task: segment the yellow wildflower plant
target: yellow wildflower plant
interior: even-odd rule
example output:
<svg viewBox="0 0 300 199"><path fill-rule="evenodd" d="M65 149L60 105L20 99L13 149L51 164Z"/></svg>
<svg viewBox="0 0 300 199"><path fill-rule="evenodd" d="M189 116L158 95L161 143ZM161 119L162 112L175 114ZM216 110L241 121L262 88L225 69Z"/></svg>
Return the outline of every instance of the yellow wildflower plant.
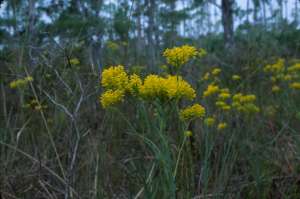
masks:
<svg viewBox="0 0 300 199"><path fill-rule="evenodd" d="M219 92L220 89L218 85L213 84L209 84L207 88L203 93L203 97L207 97L215 94Z"/></svg>
<svg viewBox="0 0 300 199"><path fill-rule="evenodd" d="M180 47L175 47L170 49L166 49L163 54L167 61L167 63L173 66L178 68L185 64L190 60L193 58L195 58L198 54L199 53L195 47L187 45L184 45Z"/></svg>
<svg viewBox="0 0 300 199"><path fill-rule="evenodd" d="M9 87L12 89L14 89L26 86L28 83L33 81L33 80L32 76L28 76L26 77L21 79L17 79L11 82L10 81Z"/></svg>
<svg viewBox="0 0 300 199"><path fill-rule="evenodd" d="M180 116L181 120L186 120L184 121L198 118L203 118L205 114L205 109L202 105L198 104L194 104L194 105L187 107L184 109L180 111Z"/></svg>
<svg viewBox="0 0 300 199"><path fill-rule="evenodd" d="M124 97L124 91L122 90L109 90L102 93L102 95L100 97L100 102L103 108L107 108L111 106L115 105L123 101Z"/></svg>
<svg viewBox="0 0 300 199"><path fill-rule="evenodd" d="M112 66L108 68L103 70L102 74L101 85L106 89L121 89L123 90L127 87L129 79L127 74L122 65L117 65L119 66Z"/></svg>

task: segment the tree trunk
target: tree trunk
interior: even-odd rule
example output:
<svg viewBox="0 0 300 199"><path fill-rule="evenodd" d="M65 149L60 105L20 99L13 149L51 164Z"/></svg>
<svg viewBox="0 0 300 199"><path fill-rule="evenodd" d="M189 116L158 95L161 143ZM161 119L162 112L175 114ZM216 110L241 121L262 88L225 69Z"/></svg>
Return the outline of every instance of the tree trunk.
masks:
<svg viewBox="0 0 300 199"><path fill-rule="evenodd" d="M233 22L233 8L234 0L222 0L221 8L222 12L222 22L224 33L224 38L225 46L227 47L231 47L233 44L234 25Z"/></svg>
<svg viewBox="0 0 300 199"><path fill-rule="evenodd" d="M155 0L149 0L147 1L148 5L148 9L147 13L149 21L147 35L149 55L149 64L151 69L153 69L155 65L155 44L154 36L155 30L155 11L156 7Z"/></svg>

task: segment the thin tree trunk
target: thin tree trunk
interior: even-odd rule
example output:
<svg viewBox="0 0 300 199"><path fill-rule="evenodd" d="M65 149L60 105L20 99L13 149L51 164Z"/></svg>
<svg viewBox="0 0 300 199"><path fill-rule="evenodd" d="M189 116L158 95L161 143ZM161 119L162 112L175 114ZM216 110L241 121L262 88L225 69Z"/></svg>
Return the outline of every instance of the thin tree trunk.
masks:
<svg viewBox="0 0 300 199"><path fill-rule="evenodd" d="M155 53L155 43L154 39L155 23L155 9L156 7L155 0L148 0L148 15L149 23L148 28L147 35L149 50L149 64L152 70L155 66L155 62L156 64L155 58L156 60Z"/></svg>
<svg viewBox="0 0 300 199"><path fill-rule="evenodd" d="M221 8L222 12L222 22L224 33L224 38L225 46L230 47L233 45L234 23L233 20L233 8L234 0L222 0Z"/></svg>

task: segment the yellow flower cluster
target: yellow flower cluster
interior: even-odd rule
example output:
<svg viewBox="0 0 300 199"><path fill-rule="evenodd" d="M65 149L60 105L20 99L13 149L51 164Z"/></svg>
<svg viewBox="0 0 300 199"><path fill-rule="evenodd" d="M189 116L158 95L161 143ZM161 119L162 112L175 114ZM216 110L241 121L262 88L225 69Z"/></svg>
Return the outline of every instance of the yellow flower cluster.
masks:
<svg viewBox="0 0 300 199"><path fill-rule="evenodd" d="M300 82L294 82L290 84L289 85L290 88L300 90Z"/></svg>
<svg viewBox="0 0 300 199"><path fill-rule="evenodd" d="M260 110L254 103L256 100L256 96L252 94L246 95L245 95L241 93L237 93L231 98L233 99L232 106L234 108L238 111L246 113L255 113L260 111Z"/></svg>
<svg viewBox="0 0 300 199"><path fill-rule="evenodd" d="M274 64L267 65L264 67L264 71L267 72L273 73L277 74L283 72L285 68L284 65L284 61L285 63L284 59L278 59L276 63Z"/></svg>
<svg viewBox="0 0 300 199"><path fill-rule="evenodd" d="M33 78L31 76L27 76L27 77L21 79L17 79L11 82L10 81L9 87L13 89L16 89L17 88L26 86L28 83L33 81Z"/></svg>
<svg viewBox="0 0 300 199"><path fill-rule="evenodd" d="M191 87L191 85L184 80L183 80L181 76L174 76L168 75L167 77L163 77L156 75L150 75L145 78L144 83L140 88L140 92L141 96L145 99L161 98L176 99L184 98L189 99L191 100L195 98L196 94L195 90Z"/></svg>
<svg viewBox="0 0 300 199"><path fill-rule="evenodd" d="M122 101L124 97L124 91L120 90L109 90L105 92L101 95L100 99L101 105L102 103L103 108L106 108L117 104L121 102L122 102Z"/></svg>
<svg viewBox="0 0 300 199"><path fill-rule="evenodd" d="M291 66L287 67L285 67L284 61L283 59L279 59L276 63L272 65L268 65L264 67L264 71L270 74L271 76L270 78L273 84L271 91L275 93L281 91L281 87L277 84L282 84L283 86L287 83L291 89L299 89L299 86L300 82L296 82L299 81L300 75L299 77L300 71L300 63L296 63Z"/></svg>
<svg viewBox="0 0 300 199"><path fill-rule="evenodd" d="M71 58L73 59L70 59L70 64L75 66L80 64L80 63L79 59L75 58Z"/></svg>
<svg viewBox="0 0 300 199"><path fill-rule="evenodd" d="M197 56L202 56L206 54L205 50L203 49L202 49L198 51L195 47L187 45L184 45L180 47L175 47L170 49L166 49L163 54L167 61L167 63L175 67L180 67L188 62L188 61Z"/></svg>
<svg viewBox="0 0 300 199"><path fill-rule="evenodd" d="M222 130L226 128L228 127L226 126L228 126L226 122L222 122L218 124L217 129L221 131Z"/></svg>
<svg viewBox="0 0 300 199"><path fill-rule="evenodd" d="M112 66L107 69L103 70L101 80L101 85L106 89L119 89L124 90L128 84L129 78L128 80L128 76L123 66L119 65L117 66Z"/></svg>
<svg viewBox="0 0 300 199"><path fill-rule="evenodd" d="M212 75L216 76L220 74L222 70L219 68L214 68L211 72Z"/></svg>
<svg viewBox="0 0 300 199"><path fill-rule="evenodd" d="M213 84L209 84L207 88L203 93L203 97L208 97L215 94L219 92L220 89L218 85Z"/></svg>
<svg viewBox="0 0 300 199"><path fill-rule="evenodd" d="M103 93L100 99L101 103L104 108L114 105L122 101L126 94L130 94L137 97L140 97L146 100L152 100L156 98L163 99L168 99L168 100L185 98L191 100L196 97L196 93L192 86L187 82L180 76L175 76L169 75L165 77L160 76L151 74L147 76L143 82L141 78L137 74L129 75L127 74L123 66L112 66L102 72L101 84L107 91Z"/></svg>
<svg viewBox="0 0 300 199"><path fill-rule="evenodd" d="M180 111L180 116L181 120L185 120L184 121L193 119L200 118L204 117L205 113L206 112L204 107L199 104L194 104L194 105L187 107L184 109Z"/></svg>
<svg viewBox="0 0 300 199"><path fill-rule="evenodd" d="M238 75L232 75L232 80L236 81L241 80L241 77Z"/></svg>
<svg viewBox="0 0 300 199"><path fill-rule="evenodd" d="M46 105L41 104L40 102L35 99L32 100L26 104L22 106L24 107L22 108L30 108L34 110L35 111L39 111L44 110L48 108L48 106Z"/></svg>
<svg viewBox="0 0 300 199"><path fill-rule="evenodd" d="M204 120L204 124L208 126L210 126L214 125L215 121L215 118L213 117L208 117Z"/></svg>

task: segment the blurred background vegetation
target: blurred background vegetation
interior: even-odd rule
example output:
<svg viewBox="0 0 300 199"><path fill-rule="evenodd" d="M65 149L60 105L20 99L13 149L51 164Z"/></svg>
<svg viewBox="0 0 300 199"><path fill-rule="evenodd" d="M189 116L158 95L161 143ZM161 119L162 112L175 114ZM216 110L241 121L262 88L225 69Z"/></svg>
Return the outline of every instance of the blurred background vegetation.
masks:
<svg viewBox="0 0 300 199"><path fill-rule="evenodd" d="M0 149L0 198L88 198L284 198L300 198L300 114L299 91L285 90L279 94L272 92L267 76L261 72L264 66L275 63L282 57L287 67L300 61L300 0L106 0L1 0L0 5ZM143 112L137 113L133 102L127 102L119 107L124 114L103 110L99 102L101 73L107 66L123 64L128 72L143 75L151 73L162 73L165 61L162 55L164 49L187 44L207 50L207 54L203 59L189 62L183 71L184 77L202 93L206 87L200 80L213 67L219 67L222 71L219 81L222 87L256 94L261 113L249 119L232 118L230 126L224 133L206 130L200 125L191 126L194 135L183 151L194 155L186 157L179 170L180 176L176 179L175 188L168 184L171 180L162 178L160 167L155 164L155 150L147 145L147 141L131 136L132 127L143 131ZM179 151L181 142L175 139L170 142L171 155L166 151L161 155L170 158ZM242 77L238 84L230 79L234 73ZM128 120L135 121L132 126L128 124ZM180 128L174 123L173 129ZM170 134L168 140L176 136Z"/></svg>

